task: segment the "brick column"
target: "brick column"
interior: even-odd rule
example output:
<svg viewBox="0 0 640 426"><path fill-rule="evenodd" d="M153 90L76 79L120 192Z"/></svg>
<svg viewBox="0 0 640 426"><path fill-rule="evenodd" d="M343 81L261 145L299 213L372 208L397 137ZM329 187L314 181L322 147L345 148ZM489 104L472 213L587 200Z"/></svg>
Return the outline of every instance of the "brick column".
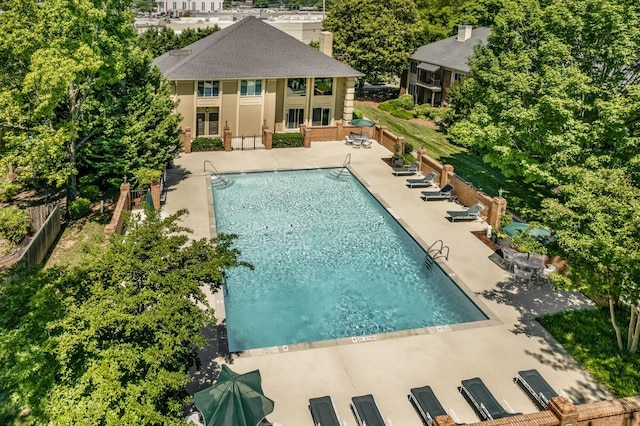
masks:
<svg viewBox="0 0 640 426"><path fill-rule="evenodd" d="M455 426L456 424L452 418L448 415L440 415L442 416L438 416L433 419L433 426Z"/></svg>
<svg viewBox="0 0 640 426"><path fill-rule="evenodd" d="M232 151L231 141L232 135L228 126L226 124L223 130L223 134L224 150L227 151Z"/></svg>
<svg viewBox="0 0 640 426"><path fill-rule="evenodd" d="M559 397L552 398L549 403L548 408L558 419L559 423L558 426L567 426L576 425L578 421L578 414L577 407L566 398L562 396L557 396Z"/></svg>
<svg viewBox="0 0 640 426"><path fill-rule="evenodd" d="M383 139L384 131L388 128L385 126L379 126L379 128L377 128L378 132L377 135L377 139L376 139L378 143L383 144Z"/></svg>
<svg viewBox="0 0 640 426"><path fill-rule="evenodd" d="M400 155L403 156L404 156L405 150L405 138L403 137L398 137L397 142L400 146Z"/></svg>
<svg viewBox="0 0 640 426"><path fill-rule="evenodd" d="M262 129L262 142L265 147L265 149L269 150L272 149L272 136L273 132L269 130L268 126L263 124Z"/></svg>
<svg viewBox="0 0 640 426"><path fill-rule="evenodd" d="M303 123L301 126L300 124L300 131L303 135L304 139L303 140L303 146L306 148L310 148L311 146L310 133L306 131L306 127Z"/></svg>
<svg viewBox="0 0 640 426"><path fill-rule="evenodd" d="M487 217L487 223L495 229L499 224L500 216L506 213L506 209L507 203L506 199L499 197L493 197L491 203Z"/></svg>
<svg viewBox="0 0 640 426"><path fill-rule="evenodd" d="M344 137L347 135L344 132L344 124L343 120L338 120L336 121L337 133L337 137L336 135L337 140L344 141Z"/></svg>
<svg viewBox="0 0 640 426"><path fill-rule="evenodd" d="M439 185L441 188L449 183L450 177L453 175L454 171L454 167L448 164L444 164L442 168L442 172L440 175L440 180Z"/></svg>
<svg viewBox="0 0 640 426"><path fill-rule="evenodd" d="M160 182L157 180L152 180L150 183L151 197L152 195L153 205L154 209L158 210L161 208L160 193Z"/></svg>
<svg viewBox="0 0 640 426"><path fill-rule="evenodd" d="M182 140L184 148L185 153L191 153L191 128L185 128L182 134Z"/></svg>

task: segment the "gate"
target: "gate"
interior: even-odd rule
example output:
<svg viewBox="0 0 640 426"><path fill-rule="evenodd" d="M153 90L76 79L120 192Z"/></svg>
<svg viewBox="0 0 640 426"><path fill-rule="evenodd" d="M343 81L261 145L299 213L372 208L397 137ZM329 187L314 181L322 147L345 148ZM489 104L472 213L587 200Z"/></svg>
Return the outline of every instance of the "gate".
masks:
<svg viewBox="0 0 640 426"><path fill-rule="evenodd" d="M231 138L231 144L232 150L250 150L263 149L266 147L262 144L261 135L243 136L235 136Z"/></svg>

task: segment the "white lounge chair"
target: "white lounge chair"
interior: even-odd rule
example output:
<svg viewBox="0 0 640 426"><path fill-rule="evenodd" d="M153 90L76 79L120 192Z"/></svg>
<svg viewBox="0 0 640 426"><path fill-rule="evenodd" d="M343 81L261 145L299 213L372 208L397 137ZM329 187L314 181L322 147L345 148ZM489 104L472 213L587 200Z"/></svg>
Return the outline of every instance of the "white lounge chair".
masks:
<svg viewBox="0 0 640 426"><path fill-rule="evenodd" d="M457 220L474 220L478 218L481 211L485 208L481 204L477 203L464 211L449 211L446 213L450 216L451 222L455 222Z"/></svg>
<svg viewBox="0 0 640 426"><path fill-rule="evenodd" d="M419 165L420 164L416 161L407 167L404 167L394 168L392 173L397 176L408 175L412 175L416 174L418 170Z"/></svg>
<svg viewBox="0 0 640 426"><path fill-rule="evenodd" d="M434 181L435 177L437 176L435 172L430 172L421 178L407 179L407 186L411 188L424 187L429 187L437 185Z"/></svg>

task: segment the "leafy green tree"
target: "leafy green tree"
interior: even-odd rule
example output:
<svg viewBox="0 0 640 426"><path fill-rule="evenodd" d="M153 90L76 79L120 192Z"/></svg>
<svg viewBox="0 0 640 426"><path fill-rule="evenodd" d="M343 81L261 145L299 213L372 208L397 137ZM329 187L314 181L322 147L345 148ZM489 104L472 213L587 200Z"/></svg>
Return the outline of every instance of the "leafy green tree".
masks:
<svg viewBox="0 0 640 426"><path fill-rule="evenodd" d="M196 349L206 341L200 330L214 323L213 313L202 290L207 285L213 292L221 288L226 271L231 268L250 265L239 260L239 252L233 246L234 236L220 235L218 239L190 241L186 230L176 224L183 211L164 219L156 212L147 209L143 222L128 222L126 236L113 235L106 246L94 246L80 265L73 269L36 271L0 286L0 390L12 397L1 402L13 405L2 411L15 413L22 406L30 407L35 424L173 425L183 424L182 407L186 397L185 386L189 380L188 370L197 360Z"/></svg>
<svg viewBox="0 0 640 426"><path fill-rule="evenodd" d="M393 0L382 2L374 0L340 0L335 2L323 23L324 28L334 33L334 56L356 69L365 74L364 80L372 82L384 81L401 74L408 65L408 58L415 48L419 27L416 20L417 10L413 0ZM360 85L365 83L361 80Z"/></svg>
<svg viewBox="0 0 640 426"><path fill-rule="evenodd" d="M559 168L581 164L592 155L598 156L602 165L612 168L638 167L638 96L640 41L638 7L624 1L586 0L582 2L555 1L545 7L533 0L506 3L497 17L487 45L478 48L469 63L475 78L465 80L452 101L456 110L465 117L449 130L455 142L470 146L483 153L488 162L498 167L508 176L521 176L526 180L558 184Z"/></svg>
<svg viewBox="0 0 640 426"><path fill-rule="evenodd" d="M556 280L568 286L582 291L598 300L604 300L608 302L611 321L619 349L635 353L640 335L640 214L640 191L623 171L600 168L597 159L588 160L585 167L576 166L563 170L565 184L558 187L558 198L544 200L546 221L556 230L555 237L569 266L567 275L556 275ZM616 307L619 303L630 308L631 312L627 337L623 336L616 315Z"/></svg>
<svg viewBox="0 0 640 426"><path fill-rule="evenodd" d="M177 36L171 28L163 26L159 28L152 27L137 36L136 43L138 47L151 53L153 58L160 56L166 52L173 50L178 49L178 45Z"/></svg>
<svg viewBox="0 0 640 426"><path fill-rule="evenodd" d="M71 4L62 0L54 0L41 3L27 18L19 16L24 9L24 1L18 0L7 13L0 14L0 39L13 41L2 46L2 55L8 60L0 66L0 73L15 71L17 61L27 71L8 74L13 81L7 86L0 87L0 110L4 110L2 119L5 128L4 141L11 147L3 163L23 165L22 173L45 177L48 182L60 185L66 183L68 199L72 200L76 196L77 154L83 143L92 136L93 131L85 120L84 104L95 89L120 79L123 74L124 59L129 53L129 41L133 35L131 5L123 0L85 1ZM20 46L12 46L19 42Z"/></svg>
<svg viewBox="0 0 640 426"><path fill-rule="evenodd" d="M149 51L154 58L160 56L168 51L180 49L189 45L219 30L218 24L211 27L193 29L189 28L184 30L178 35L170 28L166 27L156 28L150 28L136 38L136 44L143 50Z"/></svg>
<svg viewBox="0 0 640 426"><path fill-rule="evenodd" d="M119 186L124 176L132 177L136 175L136 171L142 168L160 170L175 156L179 142L179 116L173 113L176 104L171 100L169 83L163 78L157 68L151 66L151 58L149 54L135 49L135 53L128 58L126 74L122 80L104 87L87 107L88 113L92 114L95 136L86 142L79 153L79 170L84 177L82 183L114 188Z"/></svg>
<svg viewBox="0 0 640 426"><path fill-rule="evenodd" d="M142 12L152 12L154 11L156 6L155 1L151 0L136 0L135 4L138 10Z"/></svg>

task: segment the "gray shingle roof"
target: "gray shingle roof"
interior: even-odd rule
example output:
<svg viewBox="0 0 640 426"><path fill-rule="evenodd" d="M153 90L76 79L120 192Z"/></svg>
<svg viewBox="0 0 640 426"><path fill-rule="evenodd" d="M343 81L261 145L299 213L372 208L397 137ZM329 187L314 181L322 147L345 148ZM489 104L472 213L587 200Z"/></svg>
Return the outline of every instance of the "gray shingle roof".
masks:
<svg viewBox="0 0 640 426"><path fill-rule="evenodd" d="M357 77L363 74L309 46L255 17L249 16L234 24L216 32L178 51L172 51L164 54L154 60L165 77L170 80L235 79L248 78L327 77Z"/></svg>
<svg viewBox="0 0 640 426"><path fill-rule="evenodd" d="M491 30L487 27L480 27L472 30L472 34L470 38L464 41L457 41L457 36L453 36L430 44L419 47L412 55L411 58L420 62L424 62L459 71L466 72L470 72L467 62L467 58L473 55L473 47L479 42L486 43Z"/></svg>

